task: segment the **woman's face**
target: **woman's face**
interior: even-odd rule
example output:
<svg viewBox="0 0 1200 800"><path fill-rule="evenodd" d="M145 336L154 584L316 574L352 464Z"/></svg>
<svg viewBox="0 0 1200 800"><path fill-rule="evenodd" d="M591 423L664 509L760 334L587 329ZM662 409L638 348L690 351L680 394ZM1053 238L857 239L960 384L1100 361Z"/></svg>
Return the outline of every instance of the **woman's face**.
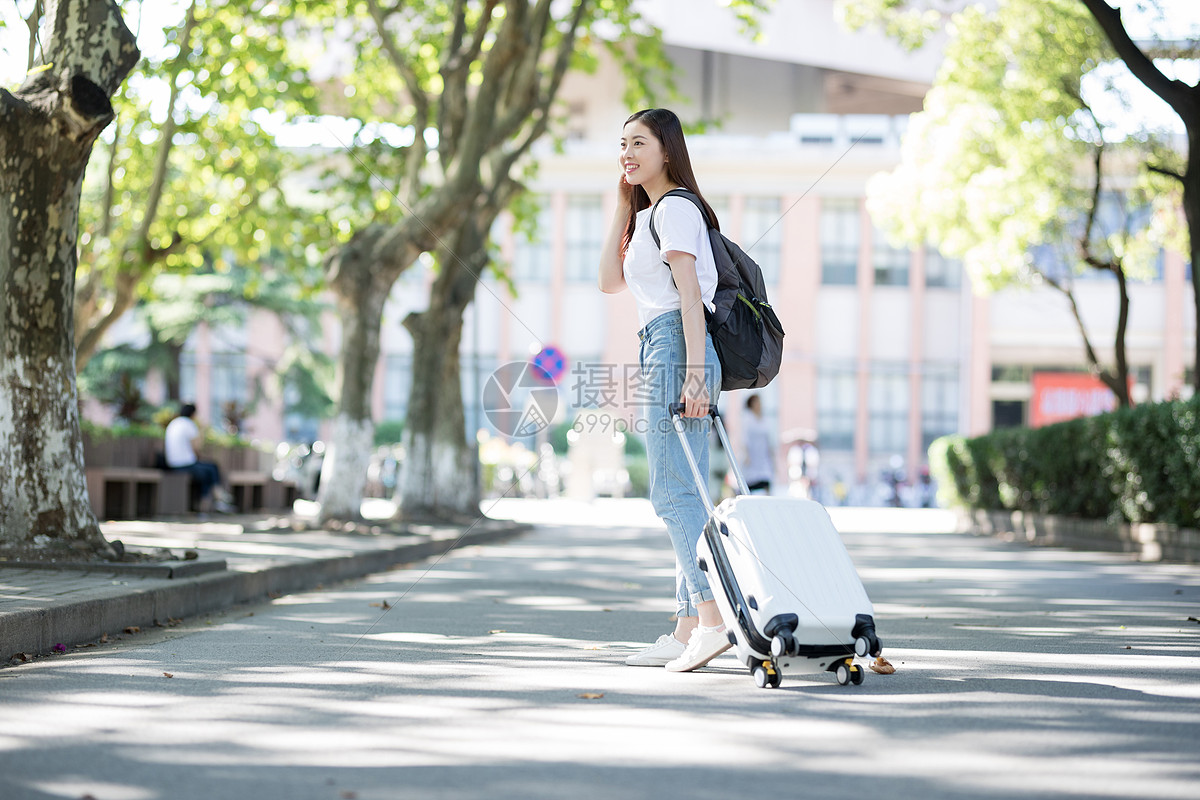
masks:
<svg viewBox="0 0 1200 800"><path fill-rule="evenodd" d="M639 119L626 124L623 130L619 162L628 184L645 186L665 177L667 160L662 144Z"/></svg>

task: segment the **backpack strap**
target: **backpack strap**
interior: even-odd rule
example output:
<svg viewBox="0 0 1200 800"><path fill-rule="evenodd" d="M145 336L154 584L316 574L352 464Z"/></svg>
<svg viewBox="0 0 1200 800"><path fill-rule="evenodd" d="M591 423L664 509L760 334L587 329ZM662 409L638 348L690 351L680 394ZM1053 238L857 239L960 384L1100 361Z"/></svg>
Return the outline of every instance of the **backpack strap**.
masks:
<svg viewBox="0 0 1200 800"><path fill-rule="evenodd" d="M654 217L657 211L659 204L665 199L672 196L683 197L693 202L699 210L707 231L711 228L706 212L699 198L692 192L684 188L678 188L669 191L663 195L654 204L651 209L650 222L650 232L657 248L661 248L661 242L654 225Z"/></svg>

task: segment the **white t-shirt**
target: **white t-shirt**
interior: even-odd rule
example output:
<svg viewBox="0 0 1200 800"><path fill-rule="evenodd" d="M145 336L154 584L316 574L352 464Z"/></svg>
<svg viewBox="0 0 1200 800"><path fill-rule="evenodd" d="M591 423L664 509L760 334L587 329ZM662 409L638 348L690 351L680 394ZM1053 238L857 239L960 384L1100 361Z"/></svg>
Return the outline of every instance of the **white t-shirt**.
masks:
<svg viewBox="0 0 1200 800"><path fill-rule="evenodd" d="M164 454L167 465L173 468L187 466L197 462L197 458L192 446L192 441L200 435L198 427L191 418L180 416L172 420L166 427L164 443Z"/></svg>
<svg viewBox="0 0 1200 800"><path fill-rule="evenodd" d="M774 460L771 433L767 422L748 410L743 416L745 456L743 477L747 484L753 484L762 481L772 481L774 472Z"/></svg>
<svg viewBox="0 0 1200 800"><path fill-rule="evenodd" d="M659 205L654 227L660 238L660 247L656 248L649 227L649 216L653 206L638 212L634 232L623 261L623 275L636 301L641 328L661 314L681 308L680 296L673 282L670 269L664 262L663 254L672 251L686 252L696 257L696 268L702 299L711 311L718 277L705 222L699 208L688 198L674 196L664 199Z"/></svg>

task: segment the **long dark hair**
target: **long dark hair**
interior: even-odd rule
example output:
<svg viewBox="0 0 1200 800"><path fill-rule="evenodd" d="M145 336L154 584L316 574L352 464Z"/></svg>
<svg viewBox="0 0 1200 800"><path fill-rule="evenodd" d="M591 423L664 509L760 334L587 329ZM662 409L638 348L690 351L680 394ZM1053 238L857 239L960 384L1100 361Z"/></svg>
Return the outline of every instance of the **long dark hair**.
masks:
<svg viewBox="0 0 1200 800"><path fill-rule="evenodd" d="M637 111L626 120L625 126L634 121L640 121L662 145L666 156L666 173L669 181L692 192L700 199L709 224L719 230L719 222L714 212L701 193L691 164L680 120L674 112L660 107ZM633 236L637 213L651 205L647 192L640 186L628 186L631 193L630 211L622 239L621 252L625 253Z"/></svg>

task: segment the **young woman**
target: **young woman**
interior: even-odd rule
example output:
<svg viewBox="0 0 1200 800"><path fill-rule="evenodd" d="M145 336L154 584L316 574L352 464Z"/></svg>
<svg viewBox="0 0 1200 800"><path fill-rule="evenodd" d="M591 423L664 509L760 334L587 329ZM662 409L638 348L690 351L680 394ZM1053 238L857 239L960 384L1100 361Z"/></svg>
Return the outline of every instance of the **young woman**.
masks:
<svg viewBox="0 0 1200 800"><path fill-rule="evenodd" d="M686 197L669 196L659 205L653 222L661 244L656 247L649 228L651 208L667 191L683 187L701 198L708 221L716 227L716 217L699 192L678 116L666 109L648 109L633 114L625 123L620 141L618 206L601 254L599 289L610 294L629 288L638 304L641 378L639 397L644 403L651 500L657 514L664 520L676 555L678 612L675 630L626 660L633 666L663 666L672 671L690 671L706 664L730 646L708 582L696 564L696 547L708 515L667 410L670 403L683 403L687 438L702 475L708 475L709 404L716 402L721 380L719 363L705 325L704 305L710 308L718 279L702 211Z"/></svg>

